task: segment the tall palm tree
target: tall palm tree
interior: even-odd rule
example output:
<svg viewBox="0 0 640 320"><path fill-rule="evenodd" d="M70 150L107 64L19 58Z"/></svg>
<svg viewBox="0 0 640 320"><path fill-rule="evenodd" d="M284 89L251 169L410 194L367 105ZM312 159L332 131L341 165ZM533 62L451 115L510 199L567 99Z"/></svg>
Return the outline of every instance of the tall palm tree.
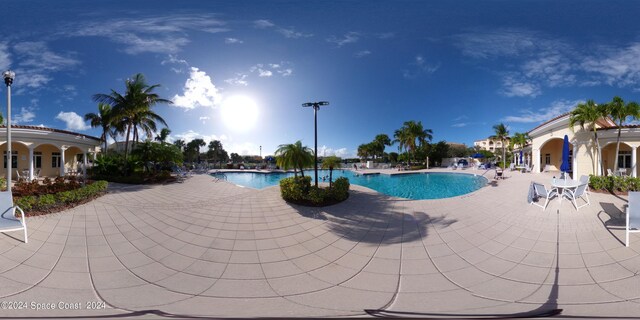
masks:
<svg viewBox="0 0 640 320"><path fill-rule="evenodd" d="M299 139L295 144L285 144L279 145L275 153L277 165L286 170L286 169L293 167L294 169L294 174L297 178L297 169L299 169L303 178L304 176L303 168L313 165L314 161L314 153L312 149L306 146L303 146Z"/></svg>
<svg viewBox="0 0 640 320"><path fill-rule="evenodd" d="M172 143L177 147L178 147L181 152L185 146L186 145L184 140L180 139L177 140Z"/></svg>
<svg viewBox="0 0 640 320"><path fill-rule="evenodd" d="M163 103L172 104L170 100L160 98L158 94L153 92L160 84L148 85L143 75L139 73L132 78L125 81L125 94L123 95L112 89L110 94L95 94L93 98L95 102L111 104L114 120L119 123L118 128L123 131L126 127L125 152L125 158L127 157L131 135L132 133L136 141L138 138L138 127L150 137L156 126L156 120L167 126L165 120L150 109L155 105L159 103Z"/></svg>
<svg viewBox="0 0 640 320"><path fill-rule="evenodd" d="M506 167L506 155L505 142L506 140L509 136L509 132L507 128L503 123L499 123L499 124L493 126L494 131L495 135L490 138L495 139L497 139L501 141L502 146L502 150L503 156L502 154L503 171Z"/></svg>
<svg viewBox="0 0 640 320"><path fill-rule="evenodd" d="M394 135L394 139L391 143L398 143L398 151L401 153L406 151L408 136L409 134L406 127L405 128L404 126L399 129L395 130Z"/></svg>
<svg viewBox="0 0 640 320"><path fill-rule="evenodd" d="M432 133L433 133L431 129L425 129L420 121L416 122L412 120L404 122L403 127L399 131L400 135L400 139L404 140L402 143L409 152L411 156L412 153L415 156L416 149L423 146L428 141L432 141ZM395 131L398 133L398 130Z"/></svg>
<svg viewBox="0 0 640 320"><path fill-rule="evenodd" d="M166 143L166 140L171 132L171 130L167 128L162 128L158 136L155 137L155 140L159 142L163 145Z"/></svg>
<svg viewBox="0 0 640 320"><path fill-rule="evenodd" d="M104 151L107 152L107 134L109 134L113 124L112 109L110 105L105 103L98 103L98 113L87 113L84 117L85 121L90 121L91 127L101 127L103 131L100 138L101 142L104 143Z"/></svg>
<svg viewBox="0 0 640 320"><path fill-rule="evenodd" d="M607 109L609 114L616 123L618 128L616 148L614 167L614 170L618 170L618 160L620 141L622 125L626 121L629 116L634 120L640 118L640 105L635 102L630 102L626 104L623 99L618 96L615 96L612 101L606 104Z"/></svg>
<svg viewBox="0 0 640 320"><path fill-rule="evenodd" d="M388 135L386 134L378 134L374 139L374 141L373 141L376 146L376 156L381 158L384 154L384 150L386 146L390 146L391 145L391 141Z"/></svg>
<svg viewBox="0 0 640 320"><path fill-rule="evenodd" d="M596 154L599 161L599 170L596 170L596 165L595 158L592 158L593 168L594 175L602 169L602 158L600 152L600 148L597 130L597 123L598 121L607 117L607 105L598 105L591 99L579 104L570 112L569 126L573 131L576 124L579 124L582 129L585 130L593 131L593 138L596 148Z"/></svg>
<svg viewBox="0 0 640 320"><path fill-rule="evenodd" d="M324 169L328 169L330 174L329 175L329 180L330 186L328 187L332 188L332 173L333 169L340 166L341 164L341 160L339 157L333 156L328 156L330 157L325 157L322 162L322 168Z"/></svg>

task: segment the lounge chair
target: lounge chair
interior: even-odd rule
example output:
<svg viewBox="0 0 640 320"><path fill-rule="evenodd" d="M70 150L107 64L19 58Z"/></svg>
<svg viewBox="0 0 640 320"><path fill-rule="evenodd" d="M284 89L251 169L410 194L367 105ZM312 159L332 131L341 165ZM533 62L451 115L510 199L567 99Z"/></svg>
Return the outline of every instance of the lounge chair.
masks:
<svg viewBox="0 0 640 320"><path fill-rule="evenodd" d="M630 240L629 237L629 233L635 233L640 232L640 192L628 192L628 206L626 210L625 244L628 248Z"/></svg>
<svg viewBox="0 0 640 320"><path fill-rule="evenodd" d="M27 231L26 218L24 213L22 209L18 206L14 206L11 192L6 191L4 192L0 192L0 232L8 232L15 231L24 230L24 242L28 243ZM20 211L21 215L20 220L16 215L16 210Z"/></svg>
<svg viewBox="0 0 640 320"><path fill-rule="evenodd" d="M584 183L578 186L575 190L568 189L567 188L563 194L563 196L568 198L569 200L573 201L573 203L577 210L582 207L589 205L590 205L590 200L589 202L588 194L584 191L588 188L588 184ZM583 199L586 203L579 206L577 204L577 199L580 199L578 198L583 198Z"/></svg>
<svg viewBox="0 0 640 320"><path fill-rule="evenodd" d="M539 207L543 208L543 212L545 210L547 205L548 205L549 200L555 196L558 196L558 192L557 188L553 188L547 191L544 185L539 183L534 182L533 185L535 193L535 194L538 199L542 198L546 199L544 205L542 205L533 201L530 203Z"/></svg>
<svg viewBox="0 0 640 320"><path fill-rule="evenodd" d="M495 174L494 179L502 179L500 178L504 179L503 172L504 171L498 168L495 169Z"/></svg>

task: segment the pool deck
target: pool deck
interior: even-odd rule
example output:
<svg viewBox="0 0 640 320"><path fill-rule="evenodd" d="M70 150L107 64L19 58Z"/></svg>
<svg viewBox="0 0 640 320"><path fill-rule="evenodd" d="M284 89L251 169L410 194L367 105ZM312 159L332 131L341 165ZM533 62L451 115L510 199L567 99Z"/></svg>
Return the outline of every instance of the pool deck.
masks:
<svg viewBox="0 0 640 320"><path fill-rule="evenodd" d="M591 193L591 205L577 211L569 201L552 200L546 210L526 204L529 184L534 180L550 186L551 174L526 174L507 171L505 180L493 181L494 170L455 170L487 176L490 185L468 195L440 200L408 200L389 197L353 184L350 199L340 204L323 208L310 208L287 204L280 198L278 186L262 189L241 188L207 175L194 175L182 183L152 186L111 185L108 195L65 212L28 219L29 243L24 245L21 232L0 234L0 317L114 316L145 317L171 316L250 317L365 316L367 310L374 315L395 316L467 317L475 315L510 316L539 314L562 308L562 316L636 317L640 315L640 236L633 233L631 247L624 247L624 207L627 197ZM107 309L87 310L86 302L104 301ZM7 310L7 306L24 304L25 310ZM52 310L35 310L50 304L56 307Z"/></svg>

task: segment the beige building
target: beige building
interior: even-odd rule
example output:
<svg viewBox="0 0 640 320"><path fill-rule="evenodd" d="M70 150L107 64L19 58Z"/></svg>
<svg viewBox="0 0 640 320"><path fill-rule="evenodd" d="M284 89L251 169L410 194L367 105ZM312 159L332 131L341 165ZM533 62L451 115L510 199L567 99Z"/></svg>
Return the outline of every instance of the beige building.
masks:
<svg viewBox="0 0 640 320"><path fill-rule="evenodd" d="M100 151L100 140L95 137L63 130L33 126L16 125L11 127L12 145L12 177L15 181L19 177L33 179L37 173L41 177L51 177L64 176L70 172L80 172L87 166L89 158L94 159L96 154ZM1 126L0 131L0 143L3 156L1 172L6 176L7 161L6 156L7 151L6 138L6 126Z"/></svg>
<svg viewBox="0 0 640 320"><path fill-rule="evenodd" d="M581 175L606 175L609 169L614 170L616 144L618 127L609 119L603 119L596 124L597 128L599 146L601 151L602 159L598 158L597 145L593 139L593 131L584 130L578 125L572 128L569 127L569 112L552 119L536 127L527 133L531 138L531 144L522 149L524 163L533 165L532 172L553 171L559 171L562 159L562 148L564 136L567 135L570 143L570 160L572 177L577 180ZM639 172L637 162L640 143L640 126L623 126L621 134L620 152L618 158L620 171L625 174L637 177ZM514 157L519 158L520 150L514 150Z"/></svg>
<svg viewBox="0 0 640 320"><path fill-rule="evenodd" d="M483 150L494 152L503 150L502 149L502 142L499 140L488 138L487 139L474 141L474 147L478 147ZM505 145L508 146L509 144L509 139L505 140Z"/></svg>

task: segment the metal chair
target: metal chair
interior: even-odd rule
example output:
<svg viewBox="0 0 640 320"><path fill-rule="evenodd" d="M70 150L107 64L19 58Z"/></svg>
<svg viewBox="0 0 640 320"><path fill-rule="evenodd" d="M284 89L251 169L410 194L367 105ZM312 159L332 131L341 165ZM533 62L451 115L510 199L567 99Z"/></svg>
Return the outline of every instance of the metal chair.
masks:
<svg viewBox="0 0 640 320"><path fill-rule="evenodd" d="M553 188L547 191L545 186L543 184L537 183L533 183L533 185L536 196L539 199L544 197L545 201L544 205L542 205L533 201L530 203L539 207L543 208L543 211L546 210L546 206L548 205L550 199L554 197L558 196L558 192L557 188Z"/></svg>

